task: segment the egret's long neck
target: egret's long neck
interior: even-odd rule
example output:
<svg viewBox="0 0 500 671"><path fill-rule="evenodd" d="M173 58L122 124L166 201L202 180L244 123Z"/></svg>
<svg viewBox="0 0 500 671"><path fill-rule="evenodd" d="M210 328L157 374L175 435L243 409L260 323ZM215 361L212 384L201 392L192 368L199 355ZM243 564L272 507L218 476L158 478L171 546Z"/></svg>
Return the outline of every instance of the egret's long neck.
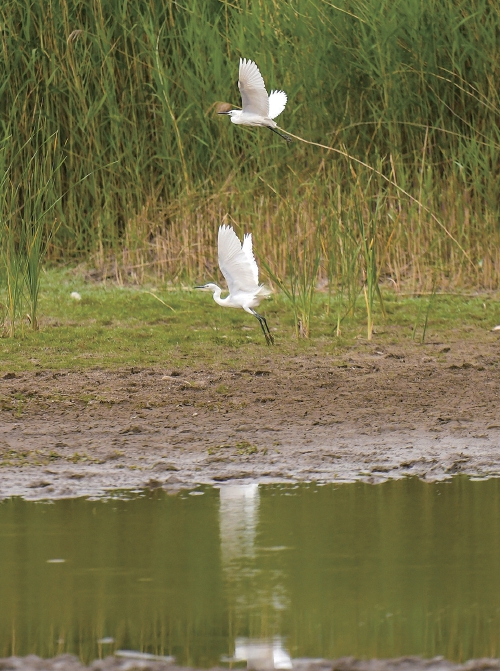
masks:
<svg viewBox="0 0 500 671"><path fill-rule="evenodd" d="M226 305L227 302L229 298L229 296L223 299L222 300L221 295L222 289L218 286L216 286L213 291L213 298L215 302L222 306Z"/></svg>

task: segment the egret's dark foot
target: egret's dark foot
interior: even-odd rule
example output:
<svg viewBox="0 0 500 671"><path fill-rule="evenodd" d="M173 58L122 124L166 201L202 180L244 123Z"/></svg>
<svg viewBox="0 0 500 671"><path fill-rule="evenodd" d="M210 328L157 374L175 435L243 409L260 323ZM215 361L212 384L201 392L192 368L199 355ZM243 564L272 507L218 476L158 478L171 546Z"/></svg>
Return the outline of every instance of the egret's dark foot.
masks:
<svg viewBox="0 0 500 671"><path fill-rule="evenodd" d="M289 143L293 142L292 138L281 133L277 130L276 129L269 126L267 126L269 129L278 135L283 139Z"/></svg>

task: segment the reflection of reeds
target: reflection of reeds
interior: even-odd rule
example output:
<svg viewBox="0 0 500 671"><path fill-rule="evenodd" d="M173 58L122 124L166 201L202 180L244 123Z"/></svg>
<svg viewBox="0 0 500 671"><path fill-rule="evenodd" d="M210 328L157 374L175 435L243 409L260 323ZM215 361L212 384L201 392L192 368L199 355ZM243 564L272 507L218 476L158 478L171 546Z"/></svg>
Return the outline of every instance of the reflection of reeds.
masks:
<svg viewBox="0 0 500 671"><path fill-rule="evenodd" d="M497 479L476 483L457 477L446 483L430 484L414 479L390 481L376 487L361 483L320 487L305 484L283 490L282 484L259 487L258 493L248 484L240 497L230 488L220 498L218 490L206 489L203 496L170 496L156 491L133 500L90 501L83 499L60 500L48 507L14 498L2 502L0 521L1 538L11 538L14 529L18 542L0 543L0 562L2 605L0 612L0 656L37 654L47 658L64 651L80 655L86 662L122 647L162 655L175 654L179 663L199 668L216 666L222 654L232 654L236 637L265 638L283 636L293 657L320 656L329 659L350 655L367 659L417 654L425 658L440 655L455 661L499 655L500 613L498 606L498 566L500 555L500 483ZM65 558L65 563L48 563L46 559Z"/></svg>

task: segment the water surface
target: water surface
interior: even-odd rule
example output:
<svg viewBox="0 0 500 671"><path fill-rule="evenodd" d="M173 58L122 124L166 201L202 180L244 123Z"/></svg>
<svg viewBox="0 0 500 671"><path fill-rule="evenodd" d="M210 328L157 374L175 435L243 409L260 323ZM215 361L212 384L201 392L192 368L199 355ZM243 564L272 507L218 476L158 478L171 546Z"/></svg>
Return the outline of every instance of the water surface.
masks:
<svg viewBox="0 0 500 671"><path fill-rule="evenodd" d="M377 486L361 484L280 486L230 485L168 495L160 490L107 501L65 500L50 504L11 499L0 503L0 656L73 652L88 660L121 647L176 656L179 663L204 666L219 664L222 655L232 656L244 638L275 640L294 657L389 657L412 654L442 655L455 660L500 655L500 480L477 482L458 477L449 483L425 484L416 480L391 481Z"/></svg>

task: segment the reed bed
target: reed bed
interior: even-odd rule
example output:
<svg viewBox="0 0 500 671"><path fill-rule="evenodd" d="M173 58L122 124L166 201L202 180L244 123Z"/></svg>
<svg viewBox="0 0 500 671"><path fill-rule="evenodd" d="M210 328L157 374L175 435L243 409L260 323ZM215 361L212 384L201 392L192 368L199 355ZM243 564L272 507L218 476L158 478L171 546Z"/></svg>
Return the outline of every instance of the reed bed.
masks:
<svg viewBox="0 0 500 671"><path fill-rule="evenodd" d="M496 289L500 286L499 169L499 13L492 0L382 0L261 0L254 2L143 0L131 3L126 0L10 0L0 6L0 46L2 58L0 182L4 194L0 208L4 321L14 320L33 291L26 280L27 254L20 242L25 186L35 156L44 193L38 259L31 263L87 260L120 281L142 281L149 276L171 281L216 276L216 231L221 222L232 223L239 232L253 231L257 251L271 281L291 295L298 327L308 332L308 303L317 287L325 287L333 298L364 294L368 316L382 280L417 291L450 288ZM256 59L269 88L285 88L290 100L279 124L301 138L340 150L345 156L297 141L289 147L263 130L236 128L215 113L217 101L240 102L236 81L239 56ZM19 256L20 270L8 265L12 249ZM9 307L9 293L17 291L16 308ZM25 278L12 290L15 275ZM55 137L60 158L53 157Z"/></svg>

